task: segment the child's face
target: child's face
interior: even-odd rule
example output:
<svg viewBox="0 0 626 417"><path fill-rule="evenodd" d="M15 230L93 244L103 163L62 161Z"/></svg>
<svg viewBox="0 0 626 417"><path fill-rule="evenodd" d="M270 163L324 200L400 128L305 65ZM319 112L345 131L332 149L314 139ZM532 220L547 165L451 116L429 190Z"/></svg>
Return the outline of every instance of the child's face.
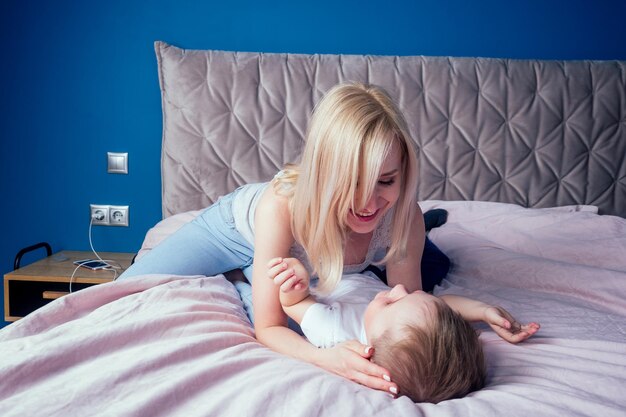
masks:
<svg viewBox="0 0 626 417"><path fill-rule="evenodd" d="M438 298L434 296L419 290L412 293L408 293L403 285L397 285L390 290L378 293L375 298L368 306L364 315L364 324L367 337L369 342L380 336L391 327L411 324L422 327L427 325L433 320L435 312L435 303L441 302Z"/></svg>
<svg viewBox="0 0 626 417"><path fill-rule="evenodd" d="M347 217L347 224L353 232L361 234L369 233L375 230L382 217L389 209L395 205L400 195L402 179L402 155L400 146L396 143L394 143L382 166L381 173L372 196L363 207L359 209L356 213L350 210Z"/></svg>

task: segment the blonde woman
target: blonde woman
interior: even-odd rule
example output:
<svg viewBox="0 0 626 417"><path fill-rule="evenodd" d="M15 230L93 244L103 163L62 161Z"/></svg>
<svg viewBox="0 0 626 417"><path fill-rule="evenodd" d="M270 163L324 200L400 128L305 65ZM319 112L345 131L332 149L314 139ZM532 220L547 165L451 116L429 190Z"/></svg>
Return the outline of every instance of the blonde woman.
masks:
<svg viewBox="0 0 626 417"><path fill-rule="evenodd" d="M269 183L247 185L222 198L128 269L120 279L146 273L197 274L212 275L240 268L252 283L252 296L241 282L236 283L254 326L258 340L274 350L303 360L372 388L397 393L397 387L386 369L371 362L372 349L354 340L326 349L318 349L287 326L287 318L280 304L278 289L267 276L287 269L287 263L276 264L271 273L268 266L271 259L297 257L318 281L317 290L330 293L344 273L360 272L372 264L384 264L390 286L401 284L410 292L421 289L420 263L425 242L424 220L416 200L417 178L416 155L403 118L387 94L378 87L354 83L339 85L330 90L317 105L311 119L301 162L282 171Z"/></svg>

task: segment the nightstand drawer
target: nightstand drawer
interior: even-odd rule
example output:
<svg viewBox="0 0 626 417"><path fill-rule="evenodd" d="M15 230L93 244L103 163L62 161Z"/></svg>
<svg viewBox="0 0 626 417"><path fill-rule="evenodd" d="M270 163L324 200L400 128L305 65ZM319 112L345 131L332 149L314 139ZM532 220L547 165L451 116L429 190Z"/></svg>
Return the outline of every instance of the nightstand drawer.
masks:
<svg viewBox="0 0 626 417"><path fill-rule="evenodd" d="M8 312L4 313L11 317L22 317L41 307L62 295L69 293L69 283L63 282L29 281L17 280L7 280L9 298L7 301ZM75 291L89 287L97 284L79 283L73 282L71 291Z"/></svg>
<svg viewBox="0 0 626 417"><path fill-rule="evenodd" d="M15 270L4 275L4 312L6 321L15 321L37 309L70 292L70 279L72 283L72 293L94 285L106 283L112 281L124 271L132 262L134 253L122 253L104 252L100 253L101 257L120 268L116 269L104 269L95 271L84 268L77 268L73 261L94 257L92 252L76 251L64 251Z"/></svg>

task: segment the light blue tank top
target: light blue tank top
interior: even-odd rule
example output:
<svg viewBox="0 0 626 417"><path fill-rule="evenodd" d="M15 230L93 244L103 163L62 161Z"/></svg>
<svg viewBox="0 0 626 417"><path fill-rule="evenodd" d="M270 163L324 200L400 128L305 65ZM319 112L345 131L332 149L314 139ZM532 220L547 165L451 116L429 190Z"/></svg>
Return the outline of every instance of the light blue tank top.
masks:
<svg viewBox="0 0 626 417"><path fill-rule="evenodd" d="M254 215L260 198L270 182L244 185L237 190L233 200L232 209L236 228L243 237L254 247ZM360 264L344 265L343 272L344 274L361 272L368 266L383 259L390 244L391 238L391 229L393 214L393 210L389 210L385 215L375 231L370 243L365 259ZM310 274L312 269L304 248L296 241L289 251L291 256L301 261Z"/></svg>

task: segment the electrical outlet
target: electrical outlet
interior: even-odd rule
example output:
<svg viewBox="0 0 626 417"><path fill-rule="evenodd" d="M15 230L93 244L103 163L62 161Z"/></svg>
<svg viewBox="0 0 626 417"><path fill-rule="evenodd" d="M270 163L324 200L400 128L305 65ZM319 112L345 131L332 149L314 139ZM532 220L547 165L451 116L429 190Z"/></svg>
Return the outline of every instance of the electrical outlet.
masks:
<svg viewBox="0 0 626 417"><path fill-rule="evenodd" d="M109 206L109 225L114 226L129 226L129 206Z"/></svg>
<svg viewBox="0 0 626 417"><path fill-rule="evenodd" d="M110 221L109 219L110 215L109 205L100 205L90 204L90 217L93 225L109 225Z"/></svg>
<svg viewBox="0 0 626 417"><path fill-rule="evenodd" d="M129 206L100 205L90 204L90 214L92 221L92 225L113 226L129 226Z"/></svg>

